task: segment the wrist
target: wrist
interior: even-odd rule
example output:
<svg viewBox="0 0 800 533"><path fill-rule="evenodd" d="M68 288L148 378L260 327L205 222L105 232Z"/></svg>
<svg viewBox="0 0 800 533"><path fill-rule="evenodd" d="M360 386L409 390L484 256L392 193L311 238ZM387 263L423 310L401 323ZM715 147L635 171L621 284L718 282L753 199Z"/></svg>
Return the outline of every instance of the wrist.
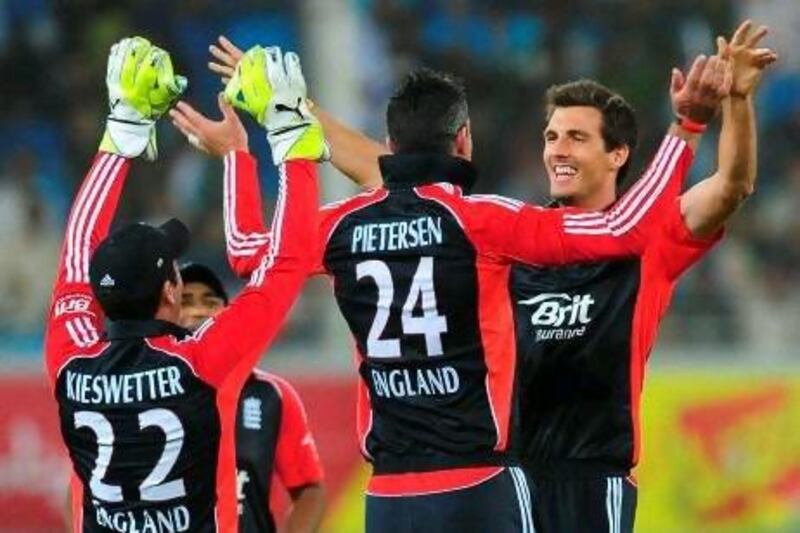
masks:
<svg viewBox="0 0 800 533"><path fill-rule="evenodd" d="M705 132L707 128L707 124L701 123L693 120L681 115L676 115L676 123L680 128L689 133L694 134L701 134Z"/></svg>

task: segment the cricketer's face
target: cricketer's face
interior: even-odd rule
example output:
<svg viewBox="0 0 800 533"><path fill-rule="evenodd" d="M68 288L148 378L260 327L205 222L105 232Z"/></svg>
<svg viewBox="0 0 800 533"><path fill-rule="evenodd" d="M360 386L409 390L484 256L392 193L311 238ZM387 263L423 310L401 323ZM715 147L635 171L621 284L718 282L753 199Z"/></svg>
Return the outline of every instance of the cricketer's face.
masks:
<svg viewBox="0 0 800 533"><path fill-rule="evenodd" d="M543 157L549 180L551 197L567 205L596 208L598 196L614 196L617 172L627 157L627 147L622 155L620 149L607 151L602 135L602 114L598 109L588 106L556 107L544 131L544 146Z"/></svg>
<svg viewBox="0 0 800 533"><path fill-rule="evenodd" d="M223 299L216 295L212 289L203 283L197 282L189 282L184 285L181 300L180 325L191 331L195 331L209 318L214 316L224 309L225 305Z"/></svg>

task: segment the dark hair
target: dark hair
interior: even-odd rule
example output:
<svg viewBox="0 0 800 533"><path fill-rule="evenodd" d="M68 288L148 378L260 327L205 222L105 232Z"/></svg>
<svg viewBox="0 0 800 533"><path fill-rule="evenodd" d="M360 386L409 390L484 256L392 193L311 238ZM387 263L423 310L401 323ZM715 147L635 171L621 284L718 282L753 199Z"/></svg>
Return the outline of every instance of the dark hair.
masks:
<svg viewBox="0 0 800 533"><path fill-rule="evenodd" d="M610 151L623 146L628 146L630 154L624 165L619 169L616 182L619 187L627 174L633 154L638 144L638 128L634 109L623 97L597 82L589 79L579 80L552 86L547 90L545 98L546 108L546 120L549 121L555 109L561 107L567 107L586 106L596 108L602 115L602 125L601 132L606 150Z"/></svg>
<svg viewBox="0 0 800 533"><path fill-rule="evenodd" d="M208 287L214 295L222 300L226 307L229 303L228 295L221 280L210 267L199 263L189 263L181 267L180 271L182 280L185 285L191 283L199 283Z"/></svg>
<svg viewBox="0 0 800 533"><path fill-rule="evenodd" d="M390 100L387 108L386 119L389 137L394 144L397 152L427 151L432 152L449 152L459 129L465 125L468 119L468 108L465 88L461 81L447 74L425 68L421 68L408 74Z"/></svg>

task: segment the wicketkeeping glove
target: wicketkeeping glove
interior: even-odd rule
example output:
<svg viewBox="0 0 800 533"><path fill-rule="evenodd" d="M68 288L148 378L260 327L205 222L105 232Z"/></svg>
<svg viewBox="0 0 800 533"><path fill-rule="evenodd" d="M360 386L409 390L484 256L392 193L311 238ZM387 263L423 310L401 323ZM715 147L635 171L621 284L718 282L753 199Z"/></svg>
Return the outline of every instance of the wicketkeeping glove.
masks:
<svg viewBox="0 0 800 533"><path fill-rule="evenodd" d="M110 113L107 120L105 133L100 146L101 150L132 158L144 154L147 160L156 160L157 154L155 123L187 88L186 77L175 75L169 54L142 37L124 38L112 47L108 60L106 81L109 95Z"/></svg>
<svg viewBox="0 0 800 533"><path fill-rule="evenodd" d="M267 131L267 139L270 144L274 163L279 164L291 159L305 159L317 161L329 159L329 152L320 123L310 111L306 99L306 85L297 54L290 52L283 55L279 47L266 47L256 46L247 51L238 63L234 74L225 89L226 98L235 107L253 116Z"/></svg>

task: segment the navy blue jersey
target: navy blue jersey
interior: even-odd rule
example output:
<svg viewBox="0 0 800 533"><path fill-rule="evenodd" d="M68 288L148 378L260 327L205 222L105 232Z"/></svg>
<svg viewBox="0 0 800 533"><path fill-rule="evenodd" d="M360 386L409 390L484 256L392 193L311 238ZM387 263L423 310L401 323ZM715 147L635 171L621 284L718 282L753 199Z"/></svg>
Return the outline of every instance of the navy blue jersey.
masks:
<svg viewBox="0 0 800 533"><path fill-rule="evenodd" d="M720 238L694 239L684 225L677 199L666 212L663 223L648 242L639 257L558 268L514 267L511 288L514 300L519 355L520 411L520 452L526 464L535 472L546 474L574 472L619 475L627 472L636 464L639 453L639 405L645 364L654 343L658 326L668 306L678 276L701 257Z"/></svg>

